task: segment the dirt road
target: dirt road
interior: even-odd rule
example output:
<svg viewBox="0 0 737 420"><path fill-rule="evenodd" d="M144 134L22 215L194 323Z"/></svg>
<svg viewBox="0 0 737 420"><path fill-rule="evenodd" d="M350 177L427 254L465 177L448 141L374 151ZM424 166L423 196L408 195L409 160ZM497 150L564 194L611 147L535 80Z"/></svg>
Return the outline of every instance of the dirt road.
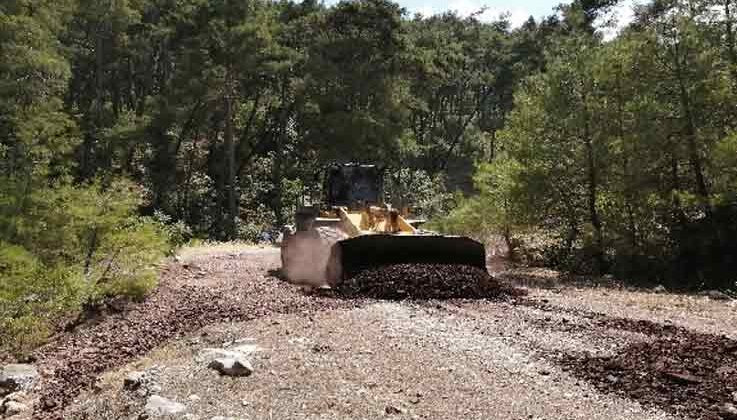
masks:
<svg viewBox="0 0 737 420"><path fill-rule="evenodd" d="M121 389L125 375L133 370L154 372L157 394L186 405L187 414L176 418L312 419L407 418L448 419L615 419L728 418L720 408L731 401L737 389L737 309L733 302L712 301L707 298L635 292L606 288L579 288L562 285L554 273L546 270L518 270L499 273L498 278L528 285L529 296L506 301L401 301L345 300L307 295L271 275L279 264L278 250L235 249L193 253L164 271L161 290L144 305L61 337L36 354L46 378L36 418L140 418L146 395ZM198 357L208 347L231 348L241 343L250 346L255 373L247 378L220 377Z"/></svg>

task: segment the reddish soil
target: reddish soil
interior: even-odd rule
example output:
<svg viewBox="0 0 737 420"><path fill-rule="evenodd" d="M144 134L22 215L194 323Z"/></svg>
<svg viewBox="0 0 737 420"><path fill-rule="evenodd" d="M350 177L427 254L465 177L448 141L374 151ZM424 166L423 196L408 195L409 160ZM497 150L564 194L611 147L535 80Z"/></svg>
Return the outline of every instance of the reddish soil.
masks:
<svg viewBox="0 0 737 420"><path fill-rule="evenodd" d="M467 298L475 299L496 298L509 295L514 289L502 285L485 271L476 267L441 264L400 264L372 268L363 270L340 285L337 291L343 296L358 296L382 299L396 300L409 299L434 299Z"/></svg>
<svg viewBox="0 0 737 420"><path fill-rule="evenodd" d="M278 255L254 250L235 254L214 256L188 263L170 265L162 274L161 284L154 293L142 303L131 305L121 313L110 316L93 325L83 324L74 331L63 333L33 354L40 368L43 378L39 389L40 400L34 408L34 419L62 419L61 411L83 390L93 385L101 373L127 363L161 344L211 323L226 321L248 320L277 313L289 313L349 307L359 302L306 296L297 289L267 274Z"/></svg>
<svg viewBox="0 0 737 420"><path fill-rule="evenodd" d="M654 324L632 323L628 320L613 320L607 324L654 336L655 341L632 344L622 349L613 357L593 357L585 355L571 355L561 358L560 362L575 374L587 380L600 390L627 396L645 405L657 406L665 410L688 414L691 419L718 420L724 418L720 412L720 405L734 403L733 396L737 389L737 342L726 337L695 333L679 328Z"/></svg>
<svg viewBox="0 0 737 420"><path fill-rule="evenodd" d="M592 319L592 323L587 325L555 324L550 323L547 327L560 329L570 333L575 330L598 329L620 330L645 335L649 340L624 346L613 356L599 357L585 353L556 355L555 360L571 373L588 381L601 391L621 395L635 400L646 406L653 406L675 414L686 414L690 419L717 420L727 418L720 411L720 405L737 403L734 399L737 392L737 342L725 336L693 332L681 327L642 320L608 317L585 311L571 311L537 301L527 300L520 304L551 312L574 312L579 316L583 315ZM538 327L546 324L544 318L538 322Z"/></svg>

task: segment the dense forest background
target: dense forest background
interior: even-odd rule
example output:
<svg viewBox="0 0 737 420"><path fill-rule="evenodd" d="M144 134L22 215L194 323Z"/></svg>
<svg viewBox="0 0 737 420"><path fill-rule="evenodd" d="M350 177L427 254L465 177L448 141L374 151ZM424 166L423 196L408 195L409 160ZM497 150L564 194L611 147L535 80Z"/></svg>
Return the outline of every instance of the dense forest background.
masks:
<svg viewBox="0 0 737 420"><path fill-rule="evenodd" d="M579 0L559 6L549 17L514 28L503 17L491 23L450 13L431 17L412 16L389 0L345 1L329 8L315 1L225 0L3 0L0 9L0 340L12 336L17 348L32 347L54 327L55 320L114 295L141 296L155 284L155 263L174 248L194 238L253 241L291 221L296 205L321 197L321 171L333 161L373 162L386 168L387 199L399 206L413 203L440 230L486 239L499 237L512 257L571 270L686 287L733 287L737 265L737 54L733 0L657 0L637 8L633 22L606 41L598 27L618 0Z"/></svg>

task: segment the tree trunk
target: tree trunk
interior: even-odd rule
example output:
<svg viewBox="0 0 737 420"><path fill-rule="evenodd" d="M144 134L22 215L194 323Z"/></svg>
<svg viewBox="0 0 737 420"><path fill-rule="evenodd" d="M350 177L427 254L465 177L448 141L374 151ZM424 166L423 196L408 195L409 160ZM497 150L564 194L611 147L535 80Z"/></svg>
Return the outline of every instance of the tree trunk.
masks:
<svg viewBox="0 0 737 420"><path fill-rule="evenodd" d="M686 217L683 211L678 193L681 187L680 184L679 167L677 157L674 153L671 156L671 179L672 209L673 217L678 227L682 230L685 229L687 222Z"/></svg>
<svg viewBox="0 0 737 420"><path fill-rule="evenodd" d="M225 121L224 144L224 149L226 165L225 172L226 202L227 207L225 213L226 217L225 226L225 233L228 239L233 239L237 236L236 225L236 218L238 214L236 195L235 145L234 138L233 103L232 90L230 80L228 80L228 91L225 97Z"/></svg>
<svg viewBox="0 0 737 420"><path fill-rule="evenodd" d="M89 277L91 270L92 260L97 249L98 245L98 231L97 227L93 227L89 240L86 255L85 254L84 271L85 279L89 281Z"/></svg>
<svg viewBox="0 0 737 420"><path fill-rule="evenodd" d="M709 192L703 171L703 167L696 138L696 130L690 97L686 88L683 75L683 71L678 43L674 45L674 68L679 87L680 99L680 103L684 116L686 138L689 164L693 173L696 186L696 191L703 209L708 217L711 213L711 208L709 202Z"/></svg>
<svg viewBox="0 0 737 420"><path fill-rule="evenodd" d="M575 220L569 220L568 232L564 241L563 247L560 250L557 256L558 260L555 262L559 265L563 265L563 262L569 258L571 251L579 233L577 224Z"/></svg>
<svg viewBox="0 0 737 420"><path fill-rule="evenodd" d="M732 0L725 0L724 4L726 41L727 50L730 61L732 65L731 71L733 79L733 85L737 90L737 50L735 46L735 40L734 31L732 23L732 15L731 4Z"/></svg>
<svg viewBox="0 0 737 420"><path fill-rule="evenodd" d="M603 273L604 264L602 224L599 216L597 206L598 179L595 160L593 144L588 128L588 121L584 136L584 142L586 150L587 167L588 207L590 222L594 230L596 248L594 257L595 265L595 271L599 274Z"/></svg>

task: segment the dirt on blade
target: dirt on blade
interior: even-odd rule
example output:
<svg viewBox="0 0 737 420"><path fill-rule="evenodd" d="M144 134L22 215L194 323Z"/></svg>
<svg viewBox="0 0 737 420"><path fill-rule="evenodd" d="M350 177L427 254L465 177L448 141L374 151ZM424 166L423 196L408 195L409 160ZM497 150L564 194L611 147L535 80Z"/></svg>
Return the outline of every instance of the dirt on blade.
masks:
<svg viewBox="0 0 737 420"><path fill-rule="evenodd" d="M398 300L405 299L435 299L468 298L473 299L496 298L512 294L516 291L511 288L504 286L492 277L484 270L472 266L448 264L394 264L364 269L343 282L338 288L338 292L345 296L361 296L380 299Z"/></svg>
<svg viewBox="0 0 737 420"><path fill-rule="evenodd" d="M110 316L93 325L82 325L72 332L63 333L33 355L43 374L39 392L40 399L34 408L34 419L63 419L62 411L77 395L80 391L93 385L100 374L129 362L167 341L215 322L249 320L270 314L320 310L351 306L357 302L305 296L300 290L266 274L278 263L278 253L271 249L250 249L225 254L197 257L182 263L173 263L164 270L159 288L141 304L132 305L121 313Z"/></svg>

